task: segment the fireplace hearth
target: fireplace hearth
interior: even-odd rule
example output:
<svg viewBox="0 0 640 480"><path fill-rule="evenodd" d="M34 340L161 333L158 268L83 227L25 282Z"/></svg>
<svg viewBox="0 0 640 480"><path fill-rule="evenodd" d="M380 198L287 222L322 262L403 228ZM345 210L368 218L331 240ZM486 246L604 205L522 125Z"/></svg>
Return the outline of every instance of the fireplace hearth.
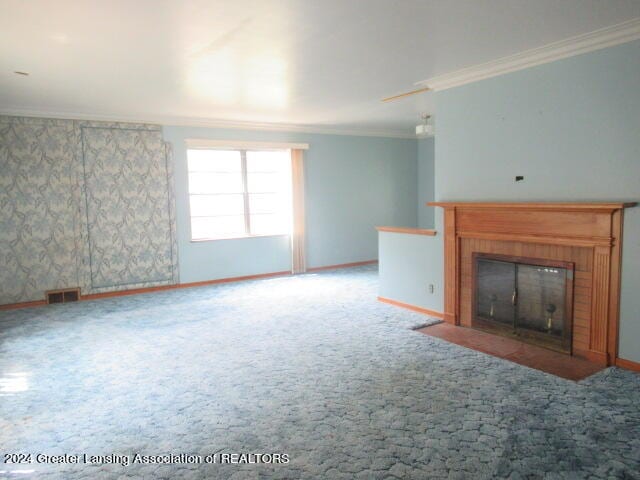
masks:
<svg viewBox="0 0 640 480"><path fill-rule="evenodd" d="M571 353L572 291L574 265L569 262L555 262L542 259L533 259L510 256L473 253L473 267L474 301L471 325L474 328L517 339L565 353Z"/></svg>

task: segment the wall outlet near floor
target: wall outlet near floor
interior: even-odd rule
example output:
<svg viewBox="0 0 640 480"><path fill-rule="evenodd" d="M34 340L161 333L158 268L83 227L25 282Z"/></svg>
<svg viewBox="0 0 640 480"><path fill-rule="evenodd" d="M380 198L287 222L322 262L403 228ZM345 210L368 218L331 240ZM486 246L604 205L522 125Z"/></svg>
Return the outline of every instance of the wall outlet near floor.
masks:
<svg viewBox="0 0 640 480"><path fill-rule="evenodd" d="M435 293L434 292L434 286L433 284L429 284L428 287L428 292L431 294Z"/></svg>

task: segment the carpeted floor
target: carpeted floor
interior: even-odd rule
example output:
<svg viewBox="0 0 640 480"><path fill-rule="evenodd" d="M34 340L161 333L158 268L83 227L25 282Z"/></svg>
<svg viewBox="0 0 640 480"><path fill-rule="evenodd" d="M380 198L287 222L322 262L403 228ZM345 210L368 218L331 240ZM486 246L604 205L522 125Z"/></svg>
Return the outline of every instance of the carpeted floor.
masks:
<svg viewBox="0 0 640 480"><path fill-rule="evenodd" d="M640 479L640 376L612 367L577 384L424 335L409 329L425 322L426 317L377 302L377 271L371 267L353 269L0 313L0 453L31 454L33 463L0 464L0 476L15 478L317 478L328 479L409 478L424 479L557 478ZM116 454L132 460L134 454L200 454L203 463L145 464L38 464L36 454L103 455ZM288 464L205 464L206 455L225 453L288 454Z"/></svg>

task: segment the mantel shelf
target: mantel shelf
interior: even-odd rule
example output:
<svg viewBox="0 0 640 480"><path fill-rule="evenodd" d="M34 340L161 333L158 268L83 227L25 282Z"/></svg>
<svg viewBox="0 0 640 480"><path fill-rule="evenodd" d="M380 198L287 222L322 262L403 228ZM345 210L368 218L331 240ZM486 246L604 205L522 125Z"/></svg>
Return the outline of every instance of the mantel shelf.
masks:
<svg viewBox="0 0 640 480"><path fill-rule="evenodd" d="M533 210L579 211L613 211L636 206L638 202L605 202L601 203L595 202L498 202L454 202L428 202L426 205L447 208L487 209Z"/></svg>

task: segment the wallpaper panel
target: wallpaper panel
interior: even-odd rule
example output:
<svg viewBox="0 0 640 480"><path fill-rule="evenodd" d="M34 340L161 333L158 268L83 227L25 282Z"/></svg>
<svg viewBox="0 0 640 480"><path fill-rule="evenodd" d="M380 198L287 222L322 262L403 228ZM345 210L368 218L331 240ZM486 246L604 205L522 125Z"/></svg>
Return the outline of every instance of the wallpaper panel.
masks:
<svg viewBox="0 0 640 480"><path fill-rule="evenodd" d="M17 302L43 298L45 290L64 287L78 284L78 273L77 240L79 229L77 211L74 207L79 197L76 168L78 153L75 128L72 122L45 122L32 119L0 119L0 304Z"/></svg>
<svg viewBox="0 0 640 480"><path fill-rule="evenodd" d="M163 140L159 127L150 125L62 120L0 116L0 304L13 303L43 299L45 290L80 286L83 294L177 283L178 277L171 150ZM83 153L83 139L87 148ZM82 157L88 153L88 162Z"/></svg>
<svg viewBox="0 0 640 480"><path fill-rule="evenodd" d="M87 203L87 216L91 280L92 288L138 284L145 282L172 281L172 265L171 236L165 147L159 131L82 127L85 188Z"/></svg>

